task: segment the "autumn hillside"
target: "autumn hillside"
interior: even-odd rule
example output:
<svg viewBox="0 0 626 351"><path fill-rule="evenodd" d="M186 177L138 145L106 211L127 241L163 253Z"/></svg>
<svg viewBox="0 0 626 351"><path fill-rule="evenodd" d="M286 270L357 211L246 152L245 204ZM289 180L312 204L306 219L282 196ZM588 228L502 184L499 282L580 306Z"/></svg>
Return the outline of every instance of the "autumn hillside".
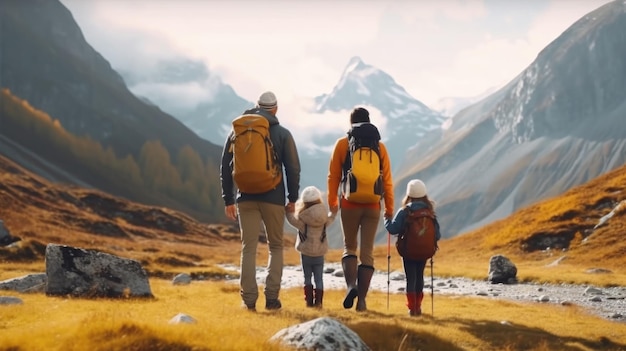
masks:
<svg viewBox="0 0 626 351"><path fill-rule="evenodd" d="M623 285L626 265L626 241L624 237L626 229L626 165L574 188L564 194L527 207L502 220L443 242L438 261L444 264L449 263L460 271L473 271L484 276L486 268L485 264L491 255L502 254L508 256L515 262L522 262L523 269L518 270L522 279L534 280L569 281L582 282L569 277L587 273L589 282L595 282L599 279L607 284ZM603 218L612 212L610 219Z"/></svg>
<svg viewBox="0 0 626 351"><path fill-rule="evenodd" d="M45 247L48 243L63 244L98 250L140 260L152 275L168 272L174 273L182 269L202 272L204 259L220 252L224 253L223 262L237 262L239 253L227 250L229 246L238 247L238 232L235 226L203 224L179 212L164 208L141 205L97 191L57 185L49 182L28 172L0 155L0 218L18 244L0 250L0 261L32 263L42 267Z"/></svg>
<svg viewBox="0 0 626 351"><path fill-rule="evenodd" d="M0 156L0 217L13 236L21 240L17 246L0 249L0 261L26 264L25 270L40 270L43 266L43 255L46 243L57 243L95 249L140 260L151 276L169 277L182 271L205 275L215 273L215 263L238 263L240 246L238 230L235 225L201 223L186 215L166 208L141 205L97 191L53 184L25 170L9 160ZM463 276L478 279L486 279L489 259L496 254L503 254L511 258L518 267L518 278L529 281L588 283L602 285L626 285L626 244L622 239L626 226L625 205L619 209L618 204L626 199L626 165L562 195L525 208L507 218L440 243L440 250L435 257L435 274L445 276ZM287 264L300 264L297 253L293 248L293 235L285 235L285 260ZM384 269L387 253L386 245L375 248L378 269ZM400 258L392 250L391 269L402 270ZM340 250L332 250L327 257L328 262L339 261L341 254ZM615 209L614 216L596 228L601 219ZM268 251L260 248L258 261L261 265Z"/></svg>

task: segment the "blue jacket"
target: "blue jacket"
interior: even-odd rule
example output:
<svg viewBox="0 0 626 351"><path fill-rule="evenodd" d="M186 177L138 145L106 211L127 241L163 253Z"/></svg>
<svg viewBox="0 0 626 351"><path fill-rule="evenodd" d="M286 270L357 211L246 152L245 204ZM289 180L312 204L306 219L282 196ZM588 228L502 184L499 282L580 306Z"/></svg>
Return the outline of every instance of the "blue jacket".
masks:
<svg viewBox="0 0 626 351"><path fill-rule="evenodd" d="M413 211L429 207L425 202L421 201L415 201L410 203L398 210L393 219L385 219L384 224L386 229L390 234L394 235L398 235L404 230L405 226L405 221L407 214L407 208L409 208ZM440 228L438 221L435 217L436 238L437 242L441 237Z"/></svg>

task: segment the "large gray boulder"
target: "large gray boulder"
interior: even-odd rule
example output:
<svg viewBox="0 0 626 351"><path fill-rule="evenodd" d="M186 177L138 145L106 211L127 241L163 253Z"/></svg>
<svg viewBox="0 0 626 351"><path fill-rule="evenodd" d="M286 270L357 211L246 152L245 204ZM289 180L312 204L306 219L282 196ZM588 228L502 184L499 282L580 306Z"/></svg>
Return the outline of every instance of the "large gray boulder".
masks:
<svg viewBox="0 0 626 351"><path fill-rule="evenodd" d="M494 284L513 284L517 283L517 269L515 265L511 260L506 257L502 255L495 255L490 258L489 267L488 277L488 281Z"/></svg>
<svg viewBox="0 0 626 351"><path fill-rule="evenodd" d="M119 257L94 250L86 250L62 245L48 244L45 256L47 280L46 295L69 295L81 297L153 297L151 291L147 274L138 261Z"/></svg>
<svg viewBox="0 0 626 351"><path fill-rule="evenodd" d="M299 350L322 351L349 350L354 351L369 351L370 349L357 334L335 319L327 317L322 317L310 321L292 326L281 330L270 338L270 342L279 344Z"/></svg>

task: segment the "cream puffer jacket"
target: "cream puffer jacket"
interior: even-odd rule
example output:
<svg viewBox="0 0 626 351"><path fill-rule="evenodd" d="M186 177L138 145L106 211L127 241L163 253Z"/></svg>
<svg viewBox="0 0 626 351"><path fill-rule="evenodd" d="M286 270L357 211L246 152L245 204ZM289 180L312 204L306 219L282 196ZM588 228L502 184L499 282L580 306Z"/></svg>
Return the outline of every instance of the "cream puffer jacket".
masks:
<svg viewBox="0 0 626 351"><path fill-rule="evenodd" d="M326 255L328 249L328 240L325 235L325 230L324 226L327 228L334 221L336 214L328 212L326 206L321 203L312 206L301 211L297 216L295 212L285 214L290 224L298 230L295 246L296 250L305 255L314 257Z"/></svg>

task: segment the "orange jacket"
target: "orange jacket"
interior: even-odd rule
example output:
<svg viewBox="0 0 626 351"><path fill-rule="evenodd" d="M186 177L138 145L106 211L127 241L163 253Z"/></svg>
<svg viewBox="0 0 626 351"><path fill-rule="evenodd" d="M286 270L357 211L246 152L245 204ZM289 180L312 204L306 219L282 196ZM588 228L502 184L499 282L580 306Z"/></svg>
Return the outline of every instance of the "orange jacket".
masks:
<svg viewBox="0 0 626 351"><path fill-rule="evenodd" d="M348 138L344 137L337 140L330 160L327 184L328 188L328 204L331 208L339 205L339 186L341 181L343 170L343 166L348 150ZM393 183L391 170L391 166L388 153L384 144L380 141L380 153L383 175L383 184L385 212L385 217L393 217L394 211L394 206ZM340 200L343 208L358 207L377 207L381 204L363 204L351 202L344 198Z"/></svg>

